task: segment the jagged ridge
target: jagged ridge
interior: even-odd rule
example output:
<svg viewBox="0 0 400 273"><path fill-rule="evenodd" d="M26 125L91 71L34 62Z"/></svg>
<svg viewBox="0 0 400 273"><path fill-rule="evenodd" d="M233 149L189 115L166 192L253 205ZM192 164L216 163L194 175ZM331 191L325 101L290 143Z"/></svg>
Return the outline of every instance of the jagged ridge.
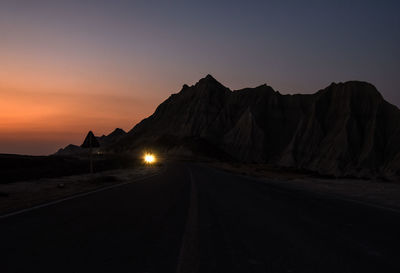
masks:
<svg viewBox="0 0 400 273"><path fill-rule="evenodd" d="M180 92L172 95L157 108L155 113L138 124L124 137L111 146L117 151L155 145L163 146L161 139L176 139L164 146L165 150L176 151L178 146L182 146L181 139L193 139L192 143L200 140L238 160L249 162L262 162L311 170L326 174L341 176L348 175L363 176L399 174L400 158L400 134L399 130L400 112L398 108L385 101L373 85L365 82L354 81L336 84L334 83L312 95L283 95L266 85L234 91L228 89L209 74L193 86L184 85Z"/></svg>

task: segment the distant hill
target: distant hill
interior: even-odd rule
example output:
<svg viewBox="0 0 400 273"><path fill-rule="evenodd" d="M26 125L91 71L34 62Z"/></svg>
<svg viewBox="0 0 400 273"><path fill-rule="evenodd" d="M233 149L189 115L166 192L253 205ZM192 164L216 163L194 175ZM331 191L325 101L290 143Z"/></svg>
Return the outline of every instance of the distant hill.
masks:
<svg viewBox="0 0 400 273"><path fill-rule="evenodd" d="M244 162L258 162L298 168L336 176L354 176L369 177L378 175L389 176L400 175L400 110L384 100L374 86L365 82L353 81L342 83L333 83L326 88L310 95L282 95L266 84L258 87L232 91L214 79L210 74L192 86L184 85L180 92L172 95L156 108L154 114L140 122L130 131L108 145L108 149L117 152L147 148L153 148L173 154L202 154L222 158L229 158Z"/></svg>
<svg viewBox="0 0 400 273"><path fill-rule="evenodd" d="M96 137L101 147L104 149L120 140L126 133L125 131L119 128L116 128L113 132L108 135L103 135L100 137ZM70 155L74 155L79 154L84 152L84 149L77 145L71 144L70 144L63 148L59 149L55 154L56 155L65 155L63 156Z"/></svg>

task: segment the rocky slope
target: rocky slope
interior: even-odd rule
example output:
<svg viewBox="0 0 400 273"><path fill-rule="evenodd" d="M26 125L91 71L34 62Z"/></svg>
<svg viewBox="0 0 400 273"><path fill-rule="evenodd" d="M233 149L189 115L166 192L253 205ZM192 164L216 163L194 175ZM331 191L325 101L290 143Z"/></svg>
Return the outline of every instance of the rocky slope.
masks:
<svg viewBox="0 0 400 273"><path fill-rule="evenodd" d="M400 175L400 110L384 100L374 86L365 82L352 81L344 83L333 84L311 95L283 95L266 85L234 91L230 90L208 75L193 86L184 85L180 92L172 95L157 108L155 113L138 124L124 136L109 146L111 150L120 151L148 148L155 148L172 153L213 153L245 162L260 162L305 169L336 176L362 176L369 177L377 175L391 176Z"/></svg>

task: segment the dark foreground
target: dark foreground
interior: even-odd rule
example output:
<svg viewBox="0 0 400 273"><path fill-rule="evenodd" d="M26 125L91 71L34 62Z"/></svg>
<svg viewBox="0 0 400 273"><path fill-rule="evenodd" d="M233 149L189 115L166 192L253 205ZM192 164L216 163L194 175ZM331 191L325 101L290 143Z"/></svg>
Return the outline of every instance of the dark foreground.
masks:
<svg viewBox="0 0 400 273"><path fill-rule="evenodd" d="M52 155L48 156L32 156L26 155L0 154L0 184L31 180L43 178L51 178L88 173L90 169L89 166L89 155L73 156L56 156ZM94 172L98 172L115 169L129 168L140 165L142 160L138 158L134 158L128 155L93 155L94 165Z"/></svg>
<svg viewBox="0 0 400 273"><path fill-rule="evenodd" d="M309 193L280 189L251 179L190 164L170 164L160 175L148 179L12 216L0 219L0 272L208 272L400 272L399 250L400 240L400 215L395 212L335 199L322 199Z"/></svg>

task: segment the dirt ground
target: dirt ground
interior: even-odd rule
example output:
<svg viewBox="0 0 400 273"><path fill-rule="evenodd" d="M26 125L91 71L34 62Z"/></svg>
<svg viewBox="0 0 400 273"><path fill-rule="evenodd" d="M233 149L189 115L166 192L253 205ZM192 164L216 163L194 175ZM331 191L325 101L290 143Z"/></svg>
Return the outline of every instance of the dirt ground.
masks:
<svg viewBox="0 0 400 273"><path fill-rule="evenodd" d="M80 193L91 191L97 189L114 185L133 181L136 179L148 176L156 173L161 170L162 166L142 166L137 168L113 170L90 174L75 175L55 178L45 178L33 180L16 182L5 184L0 184L0 215L6 214L15 211L48 202L60 199Z"/></svg>
<svg viewBox="0 0 400 273"><path fill-rule="evenodd" d="M288 169L283 169L261 164L241 164L219 163L212 163L211 165L223 170L243 175L256 177L266 183L273 184L277 186L295 190L301 190L316 193L327 198L336 198L345 199L351 201L366 203L377 206L398 210L400 211L400 184L395 181L390 182L377 179L373 180L342 178L323 177L312 173L304 172Z"/></svg>

